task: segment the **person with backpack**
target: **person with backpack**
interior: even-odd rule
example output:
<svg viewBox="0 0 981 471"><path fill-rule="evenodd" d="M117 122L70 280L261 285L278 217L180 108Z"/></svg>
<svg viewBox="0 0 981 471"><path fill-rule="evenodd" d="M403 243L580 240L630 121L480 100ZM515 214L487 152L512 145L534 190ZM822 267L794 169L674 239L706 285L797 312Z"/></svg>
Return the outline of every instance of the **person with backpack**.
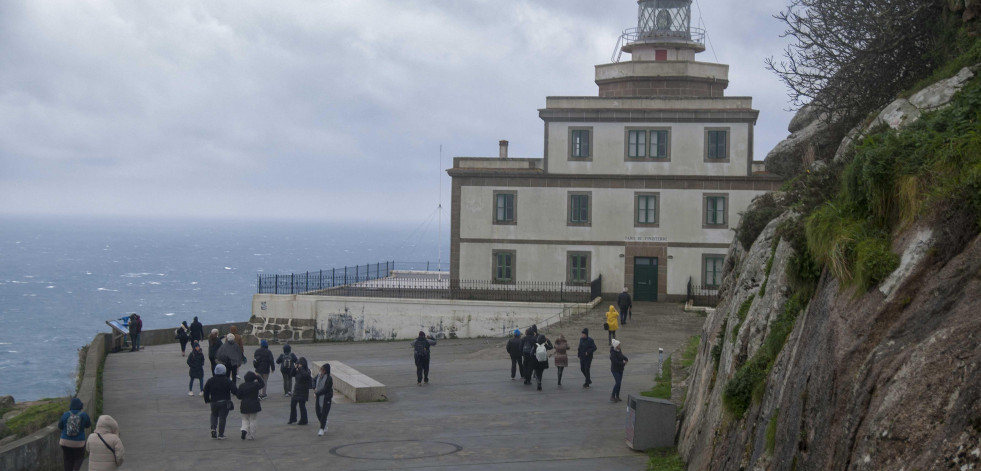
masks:
<svg viewBox="0 0 981 471"><path fill-rule="evenodd" d="M516 371L521 371L523 377L524 370L522 361L521 342L521 331L517 329L513 333L513 337L509 339L506 346L506 350L510 357L511 361L511 380L515 381Z"/></svg>
<svg viewBox="0 0 981 471"><path fill-rule="evenodd" d="M182 357L185 356L186 346L189 340L189 328L186 321L182 321L181 325L175 330L175 339L179 341L181 346Z"/></svg>
<svg viewBox="0 0 981 471"><path fill-rule="evenodd" d="M421 331L415 341L411 345L414 350L414 359L416 367L417 379L417 385L422 386L424 380L427 385L429 381L430 359L430 347L436 345L437 341L430 336L426 336L425 332Z"/></svg>
<svg viewBox="0 0 981 471"><path fill-rule="evenodd" d="M283 353L277 358L276 363L281 365L280 370L283 378L284 396L290 396L292 393L292 383L293 375L297 361L296 355L292 353L290 344L283 344Z"/></svg>
<svg viewBox="0 0 981 471"><path fill-rule="evenodd" d="M611 396L610 402L621 402L620 395L620 391L624 368L628 361L627 357L622 352L620 346L622 343L614 338L611 343L610 355L611 365L611 371L614 377L615 383Z"/></svg>
<svg viewBox="0 0 981 471"><path fill-rule="evenodd" d="M189 378L190 376L188 396L193 396L193 384L195 379L198 379L200 392L199 395L203 395L203 379L204 373L203 368L205 360L203 352L198 342L193 342L192 347L192 351L188 356L186 363L189 368Z"/></svg>
<svg viewBox="0 0 981 471"><path fill-rule="evenodd" d="M275 372L275 363L273 355L269 349L267 340L263 339L260 342L260 347L254 353L254 357L253 366L257 375L262 379L263 385L259 395L260 399L266 398L267 394L268 379L270 372Z"/></svg>
<svg viewBox="0 0 981 471"><path fill-rule="evenodd" d="M590 337L588 328L584 328L581 332L581 336L578 347L577 356L580 362L580 367L585 379L583 386L584 389L589 389L591 382L590 371L591 363L593 359L593 355L597 348L594 340Z"/></svg>
<svg viewBox="0 0 981 471"><path fill-rule="evenodd" d="M542 383L544 370L549 368L548 361L548 350L552 350L554 348L551 342L543 334L539 334L536 340L533 361L533 365L538 391L542 391Z"/></svg>
<svg viewBox="0 0 981 471"><path fill-rule="evenodd" d="M306 404L309 397L309 390L312 389L313 382L306 358L302 357L297 360L293 375L294 379L293 390L291 397L291 411L288 425L308 425L308 418ZM300 419L297 423L297 407L299 407L300 413Z"/></svg>
<svg viewBox="0 0 981 471"><path fill-rule="evenodd" d="M248 435L250 440L254 440L257 426L257 413L261 411L260 397L259 393L265 386L263 380L252 371L245 373L243 384L238 389L236 396L241 400L240 411L242 417L241 438L244 441Z"/></svg>
<svg viewBox="0 0 981 471"><path fill-rule="evenodd" d="M203 325L199 321L197 316L195 316L190 326L189 332L191 341L195 341L199 342L204 339L203 330Z"/></svg>
<svg viewBox="0 0 981 471"><path fill-rule="evenodd" d="M209 357L211 368L209 371L211 371L213 376L217 364L216 355L222 344L218 329L212 329L208 338L209 344Z"/></svg>
<svg viewBox="0 0 981 471"><path fill-rule="evenodd" d="M59 420L58 427L61 431L59 443L63 452L65 471L79 471L84 460L86 439L85 429L92 427L91 419L83 410L83 402L76 397L71 399L68 411L64 413Z"/></svg>
<svg viewBox="0 0 981 471"><path fill-rule="evenodd" d="M230 333L226 335L225 341L218 350L216 357L217 361L225 366L227 373L232 381L236 382L238 378L237 374L239 366L242 364L242 354L238 346L235 342L235 338L234 334Z"/></svg>
<svg viewBox="0 0 981 471"><path fill-rule="evenodd" d="M526 331L524 336L521 340L522 363L523 367L522 376L524 380L523 384L530 385L533 372L534 353L537 337L537 335L533 327L529 327Z"/></svg>
<svg viewBox="0 0 981 471"><path fill-rule="evenodd" d="M211 415L210 422L212 439L225 440L224 433L228 412L234 409L234 404L231 399L232 394L237 394L238 390L234 382L229 379L226 374L226 368L224 364L219 364L215 367L214 376L204 385L204 402L211 405Z"/></svg>
<svg viewBox="0 0 981 471"><path fill-rule="evenodd" d="M131 351L139 351L141 348L140 339L142 328L142 321L139 315L133 312L130 316L130 321L128 325L129 333L132 342Z"/></svg>
<svg viewBox="0 0 981 471"><path fill-rule="evenodd" d="M626 325L628 318L628 314L632 308L632 300L628 292L628 288L624 287L622 292L618 295L617 302L619 308L620 314L620 325Z"/></svg>
<svg viewBox="0 0 981 471"><path fill-rule="evenodd" d="M327 420L331 406L333 394L333 381L330 372L330 367L329 363L324 363L321 367L319 373L313 382L315 394L315 410L320 426L317 436L323 436L327 429Z"/></svg>
<svg viewBox="0 0 981 471"><path fill-rule="evenodd" d="M99 417L93 433L87 438L86 447L89 453L88 462L88 471L114 471L123 465L125 451L119 433L118 423L113 417L104 414Z"/></svg>
<svg viewBox="0 0 981 471"><path fill-rule="evenodd" d="M608 331L608 339L611 346L612 344L612 340L616 338L616 332L619 326L619 315L612 304L606 314L606 322L604 325L604 329Z"/></svg>
<svg viewBox="0 0 981 471"><path fill-rule="evenodd" d="M567 352L569 349L569 344L563 335L559 335L554 345L555 351L554 360L554 364L557 370L557 377L558 381L557 385L561 386L562 377L564 368L568 367L568 357Z"/></svg>

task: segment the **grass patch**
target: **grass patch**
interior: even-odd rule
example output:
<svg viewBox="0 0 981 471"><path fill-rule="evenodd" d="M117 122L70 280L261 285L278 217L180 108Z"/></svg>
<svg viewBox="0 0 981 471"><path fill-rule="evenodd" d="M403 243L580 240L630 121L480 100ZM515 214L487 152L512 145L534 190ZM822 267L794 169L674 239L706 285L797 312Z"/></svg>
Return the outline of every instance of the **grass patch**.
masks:
<svg viewBox="0 0 981 471"><path fill-rule="evenodd" d="M657 380L653 388L649 391L645 391L641 392L641 395L647 397L659 398L669 400L671 399L672 385L671 367L672 361L670 355L663 363L661 375Z"/></svg>
<svg viewBox="0 0 981 471"><path fill-rule="evenodd" d="M732 331L732 335L735 336L739 333L738 332L746 318L749 310L754 300L756 295L754 294L749 296L742 304L737 312L737 316L738 320Z"/></svg>
<svg viewBox="0 0 981 471"><path fill-rule="evenodd" d="M667 447L652 449L647 451L649 458L647 471L684 471L686 464L679 458L676 447Z"/></svg>
<svg viewBox="0 0 981 471"><path fill-rule="evenodd" d="M690 367L696 359L701 338L701 337L697 335L689 338L682 351L681 356L681 365L684 369Z"/></svg>
<svg viewBox="0 0 981 471"><path fill-rule="evenodd" d="M99 363L96 380L96 394L95 417L91 418L95 421L102 415L103 407L103 377L105 362L108 355L103 355Z"/></svg>
<svg viewBox="0 0 981 471"><path fill-rule="evenodd" d="M9 429L9 433L19 437L23 437L35 432L58 420L64 412L68 411L69 403L68 399L58 399L48 402L31 406L26 409L18 415L9 420L6 424Z"/></svg>
<svg viewBox="0 0 981 471"><path fill-rule="evenodd" d="M765 449L768 454L772 455L775 448L776 426L780 411L778 407L773 413L768 423L765 433Z"/></svg>
<svg viewBox="0 0 981 471"><path fill-rule="evenodd" d="M772 193L765 193L755 199L751 207L741 214L740 224L736 229L736 237L740 242L744 249L748 251L760 234L771 221L783 213L784 209L777 202Z"/></svg>

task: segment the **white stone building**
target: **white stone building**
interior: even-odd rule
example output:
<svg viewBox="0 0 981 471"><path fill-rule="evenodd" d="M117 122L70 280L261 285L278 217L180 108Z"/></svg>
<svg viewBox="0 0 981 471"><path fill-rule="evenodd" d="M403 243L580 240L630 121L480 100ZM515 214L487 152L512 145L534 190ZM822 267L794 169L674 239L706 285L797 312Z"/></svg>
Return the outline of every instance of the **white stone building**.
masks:
<svg viewBox="0 0 981 471"><path fill-rule="evenodd" d="M548 97L539 114L544 122L544 158L508 158L506 141L502 141L498 158L456 158L448 173L452 178L450 278L463 280L587 282L602 274L602 292L613 295L627 285L636 300L674 300L685 297L689 278L693 284L712 287L720 282L724 259L741 213L755 196L778 188L783 182L776 176L754 171L753 134L758 114L750 97L726 97L728 65L695 61L695 54L704 51L703 32L691 27L690 0L640 0L638 27L625 31L618 46L631 60L595 66L598 97Z"/></svg>

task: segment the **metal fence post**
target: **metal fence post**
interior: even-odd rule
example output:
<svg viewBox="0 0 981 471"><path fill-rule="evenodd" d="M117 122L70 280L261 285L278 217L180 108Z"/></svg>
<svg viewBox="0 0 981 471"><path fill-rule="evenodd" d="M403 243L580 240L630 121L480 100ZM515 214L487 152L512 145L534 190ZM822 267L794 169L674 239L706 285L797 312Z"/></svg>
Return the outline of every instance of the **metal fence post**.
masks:
<svg viewBox="0 0 981 471"><path fill-rule="evenodd" d="M274 294L279 294L279 276L277 273L275 276L275 283Z"/></svg>

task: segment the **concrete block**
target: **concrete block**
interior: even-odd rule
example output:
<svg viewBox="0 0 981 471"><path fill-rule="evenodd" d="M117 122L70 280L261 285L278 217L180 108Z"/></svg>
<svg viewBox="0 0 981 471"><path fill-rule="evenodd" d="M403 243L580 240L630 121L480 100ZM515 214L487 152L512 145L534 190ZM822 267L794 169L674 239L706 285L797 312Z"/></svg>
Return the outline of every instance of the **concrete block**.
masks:
<svg viewBox="0 0 981 471"><path fill-rule="evenodd" d="M312 372L315 376L324 363L329 363L331 367L331 375L334 385L334 389L356 403L374 402L387 400L387 391L385 385L367 376L339 361L312 361Z"/></svg>
<svg viewBox="0 0 981 471"><path fill-rule="evenodd" d="M634 450L642 451L654 448L669 447L675 445L674 439L676 434L677 418L677 407L670 401L657 398L629 395L627 402L627 414L625 434L627 446Z"/></svg>

